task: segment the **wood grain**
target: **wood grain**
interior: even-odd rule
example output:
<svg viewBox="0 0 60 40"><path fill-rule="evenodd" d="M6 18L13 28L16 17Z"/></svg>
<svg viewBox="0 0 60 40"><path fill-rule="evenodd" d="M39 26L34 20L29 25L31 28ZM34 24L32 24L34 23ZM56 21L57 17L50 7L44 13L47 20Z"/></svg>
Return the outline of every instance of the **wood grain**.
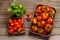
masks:
<svg viewBox="0 0 60 40"><path fill-rule="evenodd" d="M0 10L7 10L8 6L9 7L12 0L8 0L10 1L6 0L7 1L3 0L5 1L1 0L0 1Z"/></svg>

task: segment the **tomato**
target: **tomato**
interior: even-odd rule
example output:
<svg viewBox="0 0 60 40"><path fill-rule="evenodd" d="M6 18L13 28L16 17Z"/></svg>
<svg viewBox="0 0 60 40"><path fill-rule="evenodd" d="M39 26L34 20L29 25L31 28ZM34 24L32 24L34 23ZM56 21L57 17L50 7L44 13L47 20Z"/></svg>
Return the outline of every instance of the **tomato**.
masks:
<svg viewBox="0 0 60 40"><path fill-rule="evenodd" d="M48 24L52 24L54 21L54 19L50 17L49 17L47 21Z"/></svg>
<svg viewBox="0 0 60 40"><path fill-rule="evenodd" d="M16 19L14 19L13 22L16 22Z"/></svg>
<svg viewBox="0 0 60 40"><path fill-rule="evenodd" d="M31 27L32 31L37 32L38 30L37 26L34 25Z"/></svg>
<svg viewBox="0 0 60 40"><path fill-rule="evenodd" d="M50 12L49 10L49 15L53 18L55 14L55 10L51 8Z"/></svg>
<svg viewBox="0 0 60 40"><path fill-rule="evenodd" d="M21 28L22 26L21 25L17 25L16 28Z"/></svg>
<svg viewBox="0 0 60 40"><path fill-rule="evenodd" d="M20 23L22 20L21 19L17 19L18 22Z"/></svg>
<svg viewBox="0 0 60 40"><path fill-rule="evenodd" d="M12 34L14 33L14 29L9 29L9 33Z"/></svg>
<svg viewBox="0 0 60 40"><path fill-rule="evenodd" d="M35 12L34 15L35 16L39 16L40 14Z"/></svg>
<svg viewBox="0 0 60 40"><path fill-rule="evenodd" d="M46 5L44 5L43 7L42 5L42 10L43 12L47 12L50 11L51 7L50 7Z"/></svg>
<svg viewBox="0 0 60 40"><path fill-rule="evenodd" d="M41 10L42 6L39 6L35 9Z"/></svg>
<svg viewBox="0 0 60 40"><path fill-rule="evenodd" d="M39 11L40 10L36 9L35 12L38 13Z"/></svg>
<svg viewBox="0 0 60 40"><path fill-rule="evenodd" d="M11 19L8 20L10 24L11 23L14 21Z"/></svg>
<svg viewBox="0 0 60 40"><path fill-rule="evenodd" d="M46 23L45 21L41 21L37 23L37 26L40 27L45 27Z"/></svg>
<svg viewBox="0 0 60 40"><path fill-rule="evenodd" d="M35 18L33 18L32 21L33 24L37 24L37 19Z"/></svg>
<svg viewBox="0 0 60 40"><path fill-rule="evenodd" d="M20 24L22 27L24 23L22 20Z"/></svg>
<svg viewBox="0 0 60 40"><path fill-rule="evenodd" d="M17 30L17 28L18 27L14 26L14 30Z"/></svg>
<svg viewBox="0 0 60 40"><path fill-rule="evenodd" d="M52 25L50 24L46 24L45 28L44 28L46 32L50 32L52 29Z"/></svg>
<svg viewBox="0 0 60 40"><path fill-rule="evenodd" d="M14 26L14 23L11 23L8 25L13 26Z"/></svg>
<svg viewBox="0 0 60 40"><path fill-rule="evenodd" d="M19 25L19 22L14 22L14 25Z"/></svg>
<svg viewBox="0 0 60 40"><path fill-rule="evenodd" d="M18 28L18 30L16 31L20 32L24 29L22 28Z"/></svg>
<svg viewBox="0 0 60 40"><path fill-rule="evenodd" d="M43 34L44 32L45 31L41 28L39 28L38 31L39 34Z"/></svg>
<svg viewBox="0 0 60 40"><path fill-rule="evenodd" d="M30 16L27 16L27 21L30 21Z"/></svg>
<svg viewBox="0 0 60 40"><path fill-rule="evenodd" d="M41 16L37 16L37 20L39 21L43 18Z"/></svg>
<svg viewBox="0 0 60 40"><path fill-rule="evenodd" d="M48 33L44 30L43 34L46 35Z"/></svg>
<svg viewBox="0 0 60 40"><path fill-rule="evenodd" d="M45 12L41 14L43 20L46 20L49 16L49 14Z"/></svg>

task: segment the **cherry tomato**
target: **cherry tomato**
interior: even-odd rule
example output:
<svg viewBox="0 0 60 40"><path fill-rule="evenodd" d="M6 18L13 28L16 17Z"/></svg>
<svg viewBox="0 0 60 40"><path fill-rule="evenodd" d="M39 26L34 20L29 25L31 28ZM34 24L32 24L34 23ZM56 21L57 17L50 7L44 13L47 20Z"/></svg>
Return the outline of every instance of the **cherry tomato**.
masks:
<svg viewBox="0 0 60 40"><path fill-rule="evenodd" d="M49 14L45 12L41 14L43 20L46 20L49 16Z"/></svg>
<svg viewBox="0 0 60 40"><path fill-rule="evenodd" d="M54 19L50 17L49 17L47 21L48 24L52 24L54 21Z"/></svg>
<svg viewBox="0 0 60 40"><path fill-rule="evenodd" d="M43 12L47 12L50 11L51 8L49 6L45 5L43 7L42 5L42 10Z"/></svg>
<svg viewBox="0 0 60 40"><path fill-rule="evenodd" d="M17 19L18 22L20 23L22 20L21 19Z"/></svg>
<svg viewBox="0 0 60 40"><path fill-rule="evenodd" d="M37 16L37 20L39 21L43 18L41 16Z"/></svg>
<svg viewBox="0 0 60 40"><path fill-rule="evenodd" d="M21 28L22 26L21 25L17 25L16 28Z"/></svg>
<svg viewBox="0 0 60 40"><path fill-rule="evenodd" d="M14 19L13 22L16 22L16 19Z"/></svg>
<svg viewBox="0 0 60 40"><path fill-rule="evenodd" d="M14 30L17 30L17 28L18 27L14 26Z"/></svg>
<svg viewBox="0 0 60 40"><path fill-rule="evenodd" d="M19 25L19 22L14 22L14 25Z"/></svg>
<svg viewBox="0 0 60 40"><path fill-rule="evenodd" d="M46 24L45 28L44 28L46 32L50 32L52 29L52 25L50 24Z"/></svg>
<svg viewBox="0 0 60 40"><path fill-rule="evenodd" d="M27 21L30 21L30 16L27 16Z"/></svg>
<svg viewBox="0 0 60 40"><path fill-rule="evenodd" d="M13 26L14 26L14 23L11 23L8 25Z"/></svg>
<svg viewBox="0 0 60 40"><path fill-rule="evenodd" d="M30 16L30 13L28 11L27 16Z"/></svg>
<svg viewBox="0 0 60 40"><path fill-rule="evenodd" d="M22 20L20 24L22 27L24 23Z"/></svg>
<svg viewBox="0 0 60 40"><path fill-rule="evenodd" d="M14 29L9 29L9 33L12 34L14 33Z"/></svg>
<svg viewBox="0 0 60 40"><path fill-rule="evenodd" d="M22 28L18 28L18 30L16 31L20 32L24 29Z"/></svg>

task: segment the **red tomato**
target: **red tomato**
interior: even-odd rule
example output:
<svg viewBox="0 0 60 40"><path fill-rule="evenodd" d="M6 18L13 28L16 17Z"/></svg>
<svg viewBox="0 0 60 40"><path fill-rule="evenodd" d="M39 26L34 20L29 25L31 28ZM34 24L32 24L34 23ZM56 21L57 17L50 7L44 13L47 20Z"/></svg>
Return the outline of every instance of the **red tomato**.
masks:
<svg viewBox="0 0 60 40"><path fill-rule="evenodd" d="M27 16L27 21L30 21L30 16Z"/></svg>
<svg viewBox="0 0 60 40"><path fill-rule="evenodd" d="M54 21L54 19L50 17L49 17L47 21L48 24L52 24Z"/></svg>
<svg viewBox="0 0 60 40"><path fill-rule="evenodd" d="M46 5L44 5L43 7L42 5L42 10L43 12L47 12L50 11L51 7L50 7Z"/></svg>
<svg viewBox="0 0 60 40"><path fill-rule="evenodd" d="M14 26L14 30L17 30L16 26Z"/></svg>
<svg viewBox="0 0 60 40"><path fill-rule="evenodd" d="M20 32L24 29L22 28L20 28L16 31Z"/></svg>
<svg viewBox="0 0 60 40"><path fill-rule="evenodd" d="M41 10L42 6L38 6L37 9Z"/></svg>
<svg viewBox="0 0 60 40"><path fill-rule="evenodd" d="M14 29L9 29L9 33L12 34L14 33Z"/></svg>
<svg viewBox="0 0 60 40"><path fill-rule="evenodd" d="M37 20L39 21L43 18L41 16L37 16Z"/></svg>
<svg viewBox="0 0 60 40"><path fill-rule="evenodd" d="M43 20L46 20L49 16L49 14L45 12L41 14Z"/></svg>
<svg viewBox="0 0 60 40"><path fill-rule="evenodd" d="M22 20L21 19L17 19L18 22L20 23Z"/></svg>
<svg viewBox="0 0 60 40"><path fill-rule="evenodd" d="M13 22L16 22L16 19L14 19Z"/></svg>
<svg viewBox="0 0 60 40"><path fill-rule="evenodd" d="M50 24L46 24L45 28L44 28L46 32L50 32L52 29L52 25Z"/></svg>
<svg viewBox="0 0 60 40"><path fill-rule="evenodd" d="M22 27L24 23L22 20L20 24Z"/></svg>
<svg viewBox="0 0 60 40"><path fill-rule="evenodd" d="M34 15L35 16L39 16L40 14L35 12Z"/></svg>
<svg viewBox="0 0 60 40"><path fill-rule="evenodd" d="M27 16L30 16L30 13L28 11Z"/></svg>
<svg viewBox="0 0 60 40"><path fill-rule="evenodd" d="M18 25L14 27L18 28L21 28L23 26L20 25Z"/></svg>
<svg viewBox="0 0 60 40"><path fill-rule="evenodd" d="M45 27L46 23L45 21L41 21L37 23L37 26L40 27Z"/></svg>
<svg viewBox="0 0 60 40"><path fill-rule="evenodd" d="M8 20L10 24L11 23L14 21L11 19Z"/></svg>
<svg viewBox="0 0 60 40"><path fill-rule="evenodd" d="M10 23L10 26L14 26L14 23Z"/></svg>
<svg viewBox="0 0 60 40"><path fill-rule="evenodd" d="M19 22L14 22L14 25L19 25Z"/></svg>
<svg viewBox="0 0 60 40"><path fill-rule="evenodd" d="M55 15L56 11L55 10L51 8L50 12L49 10L49 15L53 18Z"/></svg>

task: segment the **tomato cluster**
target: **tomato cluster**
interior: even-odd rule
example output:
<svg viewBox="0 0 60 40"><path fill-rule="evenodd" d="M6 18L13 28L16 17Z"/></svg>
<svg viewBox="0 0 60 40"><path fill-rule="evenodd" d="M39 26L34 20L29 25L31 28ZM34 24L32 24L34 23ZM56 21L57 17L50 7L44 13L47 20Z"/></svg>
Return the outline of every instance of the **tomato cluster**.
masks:
<svg viewBox="0 0 60 40"><path fill-rule="evenodd" d="M22 19L18 18L19 19L9 19L9 28L8 26L9 30L8 30L10 34L12 34L16 32L20 32L23 31L23 27L24 21L23 23Z"/></svg>
<svg viewBox="0 0 60 40"><path fill-rule="evenodd" d="M56 13L55 9L49 6L45 5L38 5L35 10L34 13L34 18L32 20L31 30L37 33L41 34L45 34L45 35L50 33L52 29L52 25L54 21L55 11Z"/></svg>

